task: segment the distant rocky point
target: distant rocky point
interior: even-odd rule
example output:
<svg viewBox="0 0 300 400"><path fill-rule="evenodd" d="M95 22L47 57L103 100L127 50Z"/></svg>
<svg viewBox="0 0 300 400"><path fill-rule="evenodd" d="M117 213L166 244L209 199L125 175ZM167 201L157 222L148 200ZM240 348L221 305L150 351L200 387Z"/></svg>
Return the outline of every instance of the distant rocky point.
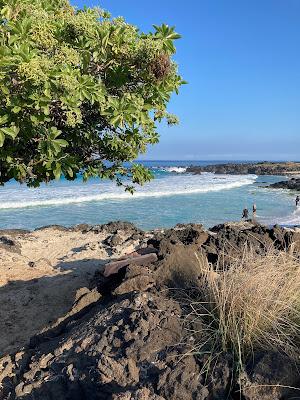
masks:
<svg viewBox="0 0 300 400"><path fill-rule="evenodd" d="M230 174L237 175L244 174L267 175L283 175L300 174L300 162L262 162L238 163L234 163L216 164L204 166L191 166L187 168L186 172L190 173L199 174L203 172L209 172L219 174Z"/></svg>

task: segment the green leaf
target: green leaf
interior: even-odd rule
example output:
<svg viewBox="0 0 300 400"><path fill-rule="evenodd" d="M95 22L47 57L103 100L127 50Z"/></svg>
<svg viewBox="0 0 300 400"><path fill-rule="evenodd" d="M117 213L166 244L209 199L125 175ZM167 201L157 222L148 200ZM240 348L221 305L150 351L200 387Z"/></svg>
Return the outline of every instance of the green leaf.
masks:
<svg viewBox="0 0 300 400"><path fill-rule="evenodd" d="M3 124L7 123L9 118L8 119L8 115L3 115L1 116L0 117L0 125L5 125Z"/></svg>
<svg viewBox="0 0 300 400"><path fill-rule="evenodd" d="M9 89L7 89L9 88L5 86L1 86L1 90L4 94L9 95L10 93Z"/></svg>
<svg viewBox="0 0 300 400"><path fill-rule="evenodd" d="M72 178L74 175L73 171L71 167L69 167L68 169L67 167L67 172L70 177Z"/></svg>
<svg viewBox="0 0 300 400"><path fill-rule="evenodd" d="M68 142L66 140L62 139L59 139L55 140L55 142L56 143L61 147L66 147L68 146Z"/></svg>
<svg viewBox="0 0 300 400"><path fill-rule="evenodd" d="M61 170L61 164L57 163L55 168L53 172L56 180L59 180L61 176L62 171Z"/></svg>
<svg viewBox="0 0 300 400"><path fill-rule="evenodd" d="M0 147L2 147L4 143L5 137L4 133L1 132L1 129L0 131Z"/></svg>
<svg viewBox="0 0 300 400"><path fill-rule="evenodd" d="M51 139L55 139L61 134L61 130L59 130L55 127L51 127Z"/></svg>
<svg viewBox="0 0 300 400"><path fill-rule="evenodd" d="M19 129L17 127L13 126L9 127L4 127L0 128L0 130L3 134L12 138L13 139L15 139L19 131Z"/></svg>
<svg viewBox="0 0 300 400"><path fill-rule="evenodd" d="M12 112L16 114L20 112L21 111L21 107L18 106L14 106L16 107L13 107Z"/></svg>

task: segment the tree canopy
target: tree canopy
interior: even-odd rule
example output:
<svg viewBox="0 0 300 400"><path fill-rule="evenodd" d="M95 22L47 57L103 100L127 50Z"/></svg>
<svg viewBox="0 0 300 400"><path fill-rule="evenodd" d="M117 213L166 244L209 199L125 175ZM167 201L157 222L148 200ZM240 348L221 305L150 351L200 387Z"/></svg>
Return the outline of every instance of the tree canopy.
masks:
<svg viewBox="0 0 300 400"><path fill-rule="evenodd" d="M30 186L37 186L42 182L48 182L63 175L71 181L82 173L84 179L96 176L113 179L122 184L122 176L129 176L131 184L126 184L126 189L132 190L132 184L145 182L151 178L151 173L140 165L134 164L134 160L147 149L147 145L157 143L159 138L157 127L164 118L170 125L177 122L176 117L166 111L172 92L177 92L183 82L177 71L177 67L172 57L175 52L174 40L180 37L173 28L166 25L154 26L153 32L145 34L121 18L112 19L108 13L97 8L77 9L71 6L68 0L0 0L0 185L13 178ZM129 169L124 167L125 162L131 162Z"/></svg>

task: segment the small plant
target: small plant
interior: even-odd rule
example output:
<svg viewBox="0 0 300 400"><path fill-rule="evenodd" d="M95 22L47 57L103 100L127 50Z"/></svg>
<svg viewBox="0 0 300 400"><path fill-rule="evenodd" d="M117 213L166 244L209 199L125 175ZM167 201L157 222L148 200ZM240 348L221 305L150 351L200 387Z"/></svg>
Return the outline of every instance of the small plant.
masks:
<svg viewBox="0 0 300 400"><path fill-rule="evenodd" d="M287 252L280 252L273 249L268 250L265 255L258 255L252 250L246 247L241 257L232 260L226 268L221 259L216 268L209 264L206 257L196 255L201 273L200 285L188 303L191 311L188 317L189 332L195 339L196 346L195 352L202 354L208 354L208 364L222 354L231 353L236 371L240 373L247 360L257 351L265 350L282 352L293 359L299 358L300 318L300 263L298 259Z"/></svg>

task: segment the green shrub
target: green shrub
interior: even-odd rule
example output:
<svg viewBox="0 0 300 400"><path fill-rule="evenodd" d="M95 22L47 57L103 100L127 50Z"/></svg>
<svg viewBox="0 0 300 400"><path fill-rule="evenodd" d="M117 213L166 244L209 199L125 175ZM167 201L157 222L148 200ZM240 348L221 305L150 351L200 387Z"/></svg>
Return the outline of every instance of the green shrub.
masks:
<svg viewBox="0 0 300 400"><path fill-rule="evenodd" d="M108 13L96 8L74 9L67 0L0 0L0 185L13 178L34 187L63 175L72 181L80 171L85 179L94 176L116 179L118 184L122 184L121 176L129 176L132 182L141 184L151 178L151 173L141 166L133 164L130 169L125 169L122 163L134 161L140 153L146 152L147 145L158 142L157 124L164 118L171 124L176 122L176 117L167 113L166 108L171 95L183 82L172 59L175 49L173 41L181 37L168 25L154 26L154 32L146 34L140 32L136 27L126 23L122 18L111 19ZM128 190L132 190L132 185L126 185Z"/></svg>

